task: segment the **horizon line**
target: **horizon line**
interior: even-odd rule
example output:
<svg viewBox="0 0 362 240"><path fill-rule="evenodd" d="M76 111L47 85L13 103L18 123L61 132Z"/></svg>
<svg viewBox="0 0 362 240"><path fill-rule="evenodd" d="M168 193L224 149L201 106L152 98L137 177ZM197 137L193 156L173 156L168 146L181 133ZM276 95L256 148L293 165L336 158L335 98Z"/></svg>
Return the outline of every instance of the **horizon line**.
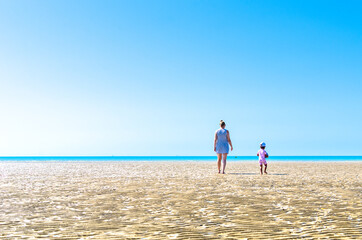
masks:
<svg viewBox="0 0 362 240"><path fill-rule="evenodd" d="M0 158L22 157L77 157L128 157L218 157L215 155L43 155L45 156L37 155L22 155L14 156L16 155L12 156L0 156ZM362 155L272 155L274 156L269 156L272 157L362 157ZM232 156L228 155L228 157L256 157L256 155L240 155Z"/></svg>

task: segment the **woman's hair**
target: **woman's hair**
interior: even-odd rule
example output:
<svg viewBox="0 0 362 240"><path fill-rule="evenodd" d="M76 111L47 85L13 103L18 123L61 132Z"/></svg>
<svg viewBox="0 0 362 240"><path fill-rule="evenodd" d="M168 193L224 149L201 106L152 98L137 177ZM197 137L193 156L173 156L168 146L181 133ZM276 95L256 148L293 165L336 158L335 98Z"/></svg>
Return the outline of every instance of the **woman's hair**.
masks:
<svg viewBox="0 0 362 240"><path fill-rule="evenodd" d="M220 126L223 127L226 125L224 121L222 120L220 120Z"/></svg>

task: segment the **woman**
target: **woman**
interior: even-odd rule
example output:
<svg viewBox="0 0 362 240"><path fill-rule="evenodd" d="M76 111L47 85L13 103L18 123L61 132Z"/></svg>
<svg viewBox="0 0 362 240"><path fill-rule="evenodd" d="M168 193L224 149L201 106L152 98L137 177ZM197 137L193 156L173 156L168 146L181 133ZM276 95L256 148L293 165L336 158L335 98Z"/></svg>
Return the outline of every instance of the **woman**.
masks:
<svg viewBox="0 0 362 240"><path fill-rule="evenodd" d="M215 134L214 146L214 150L217 154L218 162L218 173L220 173L221 165L221 160L223 160L223 169L222 174L225 174L226 161L227 155L229 152L229 145L230 143L231 150L232 152L233 148L230 138L229 131L225 129L226 124L222 119L220 122L220 126L221 128L216 131Z"/></svg>

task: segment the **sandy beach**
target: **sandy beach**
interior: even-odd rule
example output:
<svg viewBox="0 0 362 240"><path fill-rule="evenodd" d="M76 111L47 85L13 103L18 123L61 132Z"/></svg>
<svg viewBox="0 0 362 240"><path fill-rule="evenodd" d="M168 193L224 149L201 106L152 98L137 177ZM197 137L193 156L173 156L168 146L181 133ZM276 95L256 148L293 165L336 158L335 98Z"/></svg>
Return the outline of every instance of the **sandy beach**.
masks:
<svg viewBox="0 0 362 240"><path fill-rule="evenodd" d="M269 164L269 174L261 176L256 162L228 162L226 175L216 174L216 162L0 162L0 239L7 239L139 239L255 239L327 238L342 239L362 239L362 177L362 162L273 162Z"/></svg>

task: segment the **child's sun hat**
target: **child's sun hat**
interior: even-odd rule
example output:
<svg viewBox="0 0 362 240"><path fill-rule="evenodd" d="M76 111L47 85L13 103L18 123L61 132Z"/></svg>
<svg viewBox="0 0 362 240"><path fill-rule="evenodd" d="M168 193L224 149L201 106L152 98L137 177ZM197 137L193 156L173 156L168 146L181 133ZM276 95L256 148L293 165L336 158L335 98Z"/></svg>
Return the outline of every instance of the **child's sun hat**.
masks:
<svg viewBox="0 0 362 240"><path fill-rule="evenodd" d="M266 145L266 143L265 142L261 142L260 145L261 147L265 147Z"/></svg>

